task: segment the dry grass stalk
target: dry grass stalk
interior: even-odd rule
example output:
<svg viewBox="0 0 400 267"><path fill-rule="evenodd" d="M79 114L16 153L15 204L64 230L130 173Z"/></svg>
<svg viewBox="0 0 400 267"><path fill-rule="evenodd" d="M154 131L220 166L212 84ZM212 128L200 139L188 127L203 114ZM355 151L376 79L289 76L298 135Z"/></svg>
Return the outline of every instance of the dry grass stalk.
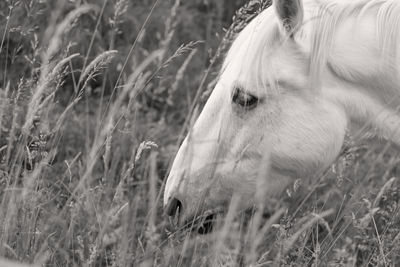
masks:
<svg viewBox="0 0 400 267"><path fill-rule="evenodd" d="M64 19L57 27L54 32L49 42L48 47L46 51L42 56L42 62L45 69L43 71L41 76L41 80L45 79L45 74L46 76L48 72L46 67L49 67L50 60L59 49L62 43L62 39L63 35L67 34L73 27L74 23L77 19L83 15L93 11L98 11L98 7L95 5L91 5L87 4L78 7L78 8L70 12Z"/></svg>
<svg viewBox="0 0 400 267"><path fill-rule="evenodd" d="M85 69L81 75L79 80L78 83L78 87L84 81L83 87L81 88L86 88L88 82L95 77L97 72L101 69L106 67L111 61L113 57L117 54L118 51L114 50L110 50L112 51L106 51L97 56Z"/></svg>
<svg viewBox="0 0 400 267"><path fill-rule="evenodd" d="M192 59L197 52L199 50L195 48L190 53L186 58L179 69L178 69L174 82L171 86L171 87L168 91L168 98L167 103L173 104L172 101L172 97L174 93L178 90L178 87L181 81L183 80L185 72Z"/></svg>
<svg viewBox="0 0 400 267"><path fill-rule="evenodd" d="M50 74L43 80L39 81L39 82L33 95L28 106L27 116L24 124L22 128L23 133L27 135L28 134L33 123L34 119L39 111L47 102L46 99L42 102L43 95L46 91L51 83L57 82L57 80L62 80L64 75L63 74L63 70L66 64L68 64L71 60L80 55L76 53L69 56L58 62ZM47 93L49 95L53 94L58 88L56 87L51 89L51 91ZM47 100L49 100L48 95Z"/></svg>

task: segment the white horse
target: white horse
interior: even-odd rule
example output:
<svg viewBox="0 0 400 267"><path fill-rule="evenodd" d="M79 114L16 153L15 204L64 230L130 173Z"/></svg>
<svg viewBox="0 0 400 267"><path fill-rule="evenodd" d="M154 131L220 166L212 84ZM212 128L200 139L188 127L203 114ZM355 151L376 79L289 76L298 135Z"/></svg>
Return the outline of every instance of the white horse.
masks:
<svg viewBox="0 0 400 267"><path fill-rule="evenodd" d="M347 128L360 126L364 130L366 125L377 135L400 144L400 115L396 108L400 106L400 0L275 0L272 6L256 17L237 37L227 55L217 84L202 112L178 151L166 184L164 196L166 214L178 216L181 224L206 211L218 207L225 208L234 194L239 197L240 209L249 208L257 202L260 189L266 200L279 194L295 179L311 176L334 162L340 152Z"/></svg>

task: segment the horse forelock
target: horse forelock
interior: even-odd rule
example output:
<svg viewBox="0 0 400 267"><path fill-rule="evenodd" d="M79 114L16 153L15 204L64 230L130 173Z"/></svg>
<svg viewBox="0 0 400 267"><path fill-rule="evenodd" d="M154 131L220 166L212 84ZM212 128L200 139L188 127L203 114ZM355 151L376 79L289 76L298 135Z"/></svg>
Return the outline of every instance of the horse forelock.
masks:
<svg viewBox="0 0 400 267"><path fill-rule="evenodd" d="M232 45L224 62L221 73L229 72L231 65L237 66L235 75L241 79L239 82L246 83L244 87L251 87L251 89L257 91L264 90L264 94L279 94L277 70L274 66L268 59L275 55L278 48L288 42L290 42L289 37L281 35L278 25L278 18L275 17L273 9L267 9L251 22L239 35ZM285 53L294 60L304 60L304 54L293 45L292 49L288 49ZM239 72L237 68L240 68Z"/></svg>
<svg viewBox="0 0 400 267"><path fill-rule="evenodd" d="M251 81L255 84L261 84L262 82L261 78L265 75L258 75L262 73L262 70L261 70L263 63L260 59L265 52L265 47L269 47L273 44L276 37L277 25L275 26L266 23L267 19L263 18L267 16L262 13L257 17L241 32L233 43L225 59L221 73L231 75L232 69L234 73L235 79L240 77L241 80L236 82L243 83L247 81ZM263 12L271 12L267 10Z"/></svg>

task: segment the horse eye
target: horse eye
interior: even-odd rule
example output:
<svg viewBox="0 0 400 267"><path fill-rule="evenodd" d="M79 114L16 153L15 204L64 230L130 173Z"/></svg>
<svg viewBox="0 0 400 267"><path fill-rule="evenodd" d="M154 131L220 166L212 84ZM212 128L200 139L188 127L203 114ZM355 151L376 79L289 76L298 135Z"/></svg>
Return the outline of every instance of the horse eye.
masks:
<svg viewBox="0 0 400 267"><path fill-rule="evenodd" d="M241 89L240 88L236 88L232 97L232 101L237 104L244 108L251 109L255 108L257 105L259 101L259 100L257 97L245 92Z"/></svg>

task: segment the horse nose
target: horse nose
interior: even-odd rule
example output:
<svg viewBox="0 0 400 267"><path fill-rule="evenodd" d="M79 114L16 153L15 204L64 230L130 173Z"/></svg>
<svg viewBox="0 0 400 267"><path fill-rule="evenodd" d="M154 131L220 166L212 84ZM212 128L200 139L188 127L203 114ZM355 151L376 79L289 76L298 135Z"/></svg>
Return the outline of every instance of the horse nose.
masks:
<svg viewBox="0 0 400 267"><path fill-rule="evenodd" d="M182 211L182 202L178 199L174 197L168 201L168 202L165 208L165 213L169 216L175 216L178 211L178 216Z"/></svg>

